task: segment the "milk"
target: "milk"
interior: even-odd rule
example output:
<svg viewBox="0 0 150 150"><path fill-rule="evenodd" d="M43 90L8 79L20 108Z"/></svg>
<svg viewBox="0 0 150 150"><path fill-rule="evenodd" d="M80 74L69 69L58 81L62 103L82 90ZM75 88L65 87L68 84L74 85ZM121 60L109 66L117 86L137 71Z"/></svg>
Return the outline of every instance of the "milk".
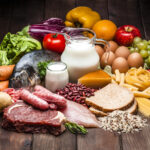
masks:
<svg viewBox="0 0 150 150"><path fill-rule="evenodd" d="M67 68L65 64L61 62L53 62L55 63L50 63L47 68L46 72L45 83L46 88L53 92L55 92L56 89L65 87L65 85L69 82L69 78Z"/></svg>
<svg viewBox="0 0 150 150"><path fill-rule="evenodd" d="M98 69L99 63L99 57L95 49L95 45L91 43L91 39L82 39L78 40L73 40L68 44L66 44L65 50L62 55L61 57L61 61L68 65L67 66L69 74L69 78L71 82L77 82L78 78L79 78L84 75L90 72L95 71Z"/></svg>

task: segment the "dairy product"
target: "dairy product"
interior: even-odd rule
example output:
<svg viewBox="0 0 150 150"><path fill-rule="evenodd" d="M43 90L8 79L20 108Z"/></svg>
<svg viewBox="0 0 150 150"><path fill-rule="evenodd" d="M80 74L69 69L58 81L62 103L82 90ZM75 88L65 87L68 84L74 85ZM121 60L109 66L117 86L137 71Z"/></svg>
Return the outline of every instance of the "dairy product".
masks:
<svg viewBox="0 0 150 150"><path fill-rule="evenodd" d="M61 61L67 64L69 75L69 77L70 81L75 82L77 82L77 79L86 74L90 72L95 71L98 69L99 63L99 57L95 49L95 47L93 43L92 44L91 39L87 38L81 38L70 41L68 44L66 44L65 50L62 55L61 57Z"/></svg>
<svg viewBox="0 0 150 150"><path fill-rule="evenodd" d="M46 88L53 92L56 92L54 91L58 88L62 88L66 86L65 85L69 82L69 78L68 74L67 67L64 63L60 62L53 62L55 63L50 63L47 68L46 73L45 82Z"/></svg>

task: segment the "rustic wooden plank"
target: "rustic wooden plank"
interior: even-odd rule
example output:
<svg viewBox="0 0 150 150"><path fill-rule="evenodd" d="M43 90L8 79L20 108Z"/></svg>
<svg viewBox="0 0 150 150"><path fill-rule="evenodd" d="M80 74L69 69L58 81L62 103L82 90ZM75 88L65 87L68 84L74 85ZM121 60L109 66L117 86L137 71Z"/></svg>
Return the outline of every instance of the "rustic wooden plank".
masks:
<svg viewBox="0 0 150 150"><path fill-rule="evenodd" d="M118 0L108 0L108 4L109 18L110 20L114 21L114 23L118 26L130 24L135 26L139 28L143 37L144 37L144 33L141 17L140 11L139 8L138 10L139 6L138 0L122 0L124 1Z"/></svg>
<svg viewBox="0 0 150 150"><path fill-rule="evenodd" d="M93 1L89 0L77 0L77 6L87 6L98 12L101 16L102 19L107 19L108 17L108 0L91 0Z"/></svg>
<svg viewBox="0 0 150 150"><path fill-rule="evenodd" d="M0 128L0 150L29 150L31 149L32 141L32 134L30 134L18 133L5 130L4 129Z"/></svg>
<svg viewBox="0 0 150 150"><path fill-rule="evenodd" d="M123 150L149 150L150 148L150 126L146 126L148 127L144 127L142 131L131 134L132 133L128 134L124 134L122 137ZM148 124L150 124L150 119L149 122Z"/></svg>
<svg viewBox="0 0 150 150"><path fill-rule="evenodd" d="M108 3L109 19L113 21L119 26L127 24L131 24L134 25L139 28L142 34L142 37L145 37L145 34L142 22L141 14L140 9L136 9L139 8L140 8L138 0L126 1L113 0L109 0ZM123 147L123 150L148 150L149 148L149 140L150 138L148 134L150 131L149 132L149 127L145 128L144 128L142 132L131 134L124 134L120 140L122 145L120 146ZM143 2L142 3L143 5Z"/></svg>
<svg viewBox="0 0 150 150"><path fill-rule="evenodd" d="M52 135L44 134L34 134L33 146L33 150L38 150L36 149L45 150L49 149L54 150L75 150L76 146L76 136L67 132L63 134L57 137L56 137ZM67 12L71 9L75 7L75 0L58 0L52 1L46 0L45 3L45 10L44 19L47 19L53 17L59 17L65 20L65 16Z"/></svg>
<svg viewBox="0 0 150 150"><path fill-rule="evenodd" d="M4 36L9 30L7 29L9 29L9 25L10 21L12 8L10 0L1 0L0 3L0 42L2 40Z"/></svg>
<svg viewBox="0 0 150 150"><path fill-rule="evenodd" d="M42 21L43 21L44 13L45 1L43 0L30 0L32 1L28 0L24 0L20 1L21 0L15 0L13 3L13 9L11 21L10 27L10 31L14 33L20 30L25 26L29 24L38 23Z"/></svg>
<svg viewBox="0 0 150 150"><path fill-rule="evenodd" d="M112 133L106 132L104 130L100 129L88 129L88 134L84 136L80 135L77 136L77 149L80 150L86 149L87 150L97 150L101 149L106 150L110 149L113 150L119 150L120 147L119 142L119 137L113 135ZM77 0L76 5L79 6L87 6L98 12L101 16L102 19L108 19L108 5L107 0L92 0L94 1L86 0Z"/></svg>
<svg viewBox="0 0 150 150"><path fill-rule="evenodd" d="M47 19L53 17L57 17L61 18L65 20L65 16L67 12L71 9L75 7L75 0L54 0L52 1L46 0L45 7L45 19Z"/></svg>
<svg viewBox="0 0 150 150"><path fill-rule="evenodd" d="M4 14L4 16L0 15L0 20L1 24L0 25L1 37L9 31L14 33L18 31L23 27L27 25L32 23L36 23L42 20L43 19L44 11L44 1L38 1L34 0L30 1L28 0L18 1L20 0L11 1L11 3L10 4L8 0L4 1L6 2L0 3L0 12ZM32 134L27 134L12 132L4 130L0 128L0 150L29 150L31 149L32 141Z"/></svg>
<svg viewBox="0 0 150 150"><path fill-rule="evenodd" d="M141 11L141 16L143 25L144 27L145 37L148 41L150 38L150 16L149 18L150 10L150 1L148 0L139 0L139 8Z"/></svg>
<svg viewBox="0 0 150 150"><path fill-rule="evenodd" d="M47 134L34 134L33 143L33 149L31 150L49 150L47 149L54 150L76 150L76 137L75 135L68 132L66 132L59 136L55 136Z"/></svg>
<svg viewBox="0 0 150 150"><path fill-rule="evenodd" d="M90 150L118 150L120 149L119 138L119 136L113 134L113 133L106 131L105 131L102 129L88 129L88 134L84 136L80 135L78 135L77 141L78 145L77 149L80 150L85 150L83 149Z"/></svg>

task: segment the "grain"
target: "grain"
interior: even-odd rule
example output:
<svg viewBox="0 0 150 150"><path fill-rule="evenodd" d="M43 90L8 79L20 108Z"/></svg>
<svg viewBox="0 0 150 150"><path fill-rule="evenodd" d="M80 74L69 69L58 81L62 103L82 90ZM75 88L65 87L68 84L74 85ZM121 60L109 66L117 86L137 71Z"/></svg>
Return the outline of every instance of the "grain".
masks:
<svg viewBox="0 0 150 150"><path fill-rule="evenodd" d="M99 117L98 119L100 123L100 127L105 130L112 131L110 132L115 132L119 134L124 133L130 133L130 132L132 133L136 131L138 132L139 131L145 126L147 126L146 122L148 121L146 119L142 119L141 117L137 115L133 115L127 112L123 111L116 110L118 111L115 111L109 114L108 116L104 117Z"/></svg>

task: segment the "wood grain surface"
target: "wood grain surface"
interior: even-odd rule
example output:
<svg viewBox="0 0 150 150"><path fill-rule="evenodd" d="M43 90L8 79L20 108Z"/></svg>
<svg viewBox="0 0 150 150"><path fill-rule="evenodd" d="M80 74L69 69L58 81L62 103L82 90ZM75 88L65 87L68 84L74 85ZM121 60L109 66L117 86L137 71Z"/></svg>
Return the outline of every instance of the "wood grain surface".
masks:
<svg viewBox="0 0 150 150"><path fill-rule="evenodd" d="M86 150L93 150L91 149L98 150L118 150L120 149L119 136L117 136L112 133L107 131L107 132L101 129L89 129L88 132L88 134L84 136L82 135L78 135L77 138L77 145L78 145L77 149L80 150L84 150L86 147Z"/></svg>
<svg viewBox="0 0 150 150"><path fill-rule="evenodd" d="M148 127L143 128L142 132L137 132L133 134L126 134L122 135L122 142L123 150L149 150L150 148L150 126L146 126ZM148 125L150 122L149 120Z"/></svg>
<svg viewBox="0 0 150 150"><path fill-rule="evenodd" d="M25 26L31 24L38 23L42 21L51 17L59 17L65 20L65 14L71 9L77 6L88 6L100 13L102 19L109 19L115 22L117 26L127 24L131 24L136 26L140 29L143 38L150 39L150 1L148 0L90 0L0 0L0 41L2 40L4 35L8 32L15 33L20 30ZM28 134L12 132L0 128L0 150L150 150L150 127L148 126L138 133L130 134L124 134L120 136L114 134L100 129L90 129L86 136L70 134L68 131L61 135L56 137L48 134Z"/></svg>

